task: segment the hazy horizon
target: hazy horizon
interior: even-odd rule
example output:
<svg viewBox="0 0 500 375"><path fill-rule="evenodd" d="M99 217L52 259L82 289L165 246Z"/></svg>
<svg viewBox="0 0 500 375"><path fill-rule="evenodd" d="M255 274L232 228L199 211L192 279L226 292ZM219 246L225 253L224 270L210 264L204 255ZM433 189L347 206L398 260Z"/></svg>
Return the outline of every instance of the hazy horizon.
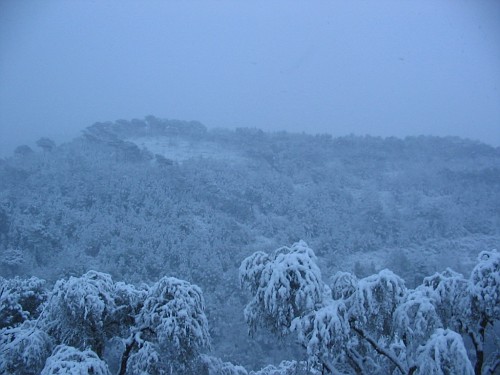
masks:
<svg viewBox="0 0 500 375"><path fill-rule="evenodd" d="M141 118L151 115L161 118L199 121L208 127L254 127L269 131L285 130L295 132L406 137L412 135L457 136L481 141L496 147L500 145L500 3L493 1L437 1L401 2L384 0L375 3L345 1L277 2L124 2L4 1L0 3L0 156L7 156L20 144L32 144L43 135L60 142L74 138L86 127L96 122Z"/></svg>

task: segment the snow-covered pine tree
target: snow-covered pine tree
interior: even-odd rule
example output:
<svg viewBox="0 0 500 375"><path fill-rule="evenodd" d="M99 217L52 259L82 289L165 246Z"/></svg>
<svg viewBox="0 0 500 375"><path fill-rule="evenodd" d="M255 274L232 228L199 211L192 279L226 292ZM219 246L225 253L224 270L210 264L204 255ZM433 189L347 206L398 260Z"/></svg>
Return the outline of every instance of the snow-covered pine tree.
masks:
<svg viewBox="0 0 500 375"><path fill-rule="evenodd" d="M438 375L445 374L468 375L473 375L474 371L468 356L461 336L457 333L451 330L437 329L424 346L419 347L417 355L416 370L415 375Z"/></svg>
<svg viewBox="0 0 500 375"><path fill-rule="evenodd" d="M470 319L468 323L468 332L473 342L476 354L475 373L478 375L486 371L493 373L500 368L500 348L494 347L492 352L487 355L485 346L488 333L494 325L500 318L500 254L496 251L482 251L478 257L478 263L471 273L469 284L469 290L471 302L470 315Z"/></svg>
<svg viewBox="0 0 500 375"><path fill-rule="evenodd" d="M40 373L44 366L46 359L51 355L53 344L53 339L46 333L42 330L36 327L36 321L27 321L17 326L0 330L0 374L27 375L35 375Z"/></svg>
<svg viewBox="0 0 500 375"><path fill-rule="evenodd" d="M34 277L27 279L22 279L18 277L7 279L0 277L0 328L11 327L18 325L27 320L37 318L41 311L44 303L47 299L47 292L45 289L45 280Z"/></svg>
<svg viewBox="0 0 500 375"><path fill-rule="evenodd" d="M322 301L325 286L321 279L321 273L315 262L315 253L302 241L291 246L279 248L270 255L260 252L254 254L244 260L240 267L240 281L242 286L252 293L252 301L245 307L245 318L249 326L251 333L255 331L258 325L266 327L279 336L283 336L289 333L293 319L314 310L317 305Z"/></svg>
<svg viewBox="0 0 500 375"><path fill-rule="evenodd" d="M498 352L491 353L487 358L484 352L487 329L498 321L500 312L500 255L496 252L482 252L469 280L449 269L425 279L422 285L413 290L406 288L402 279L390 271L384 270L360 280L349 274L339 273L331 279L332 289L324 285L312 251L302 241L289 248L281 248L270 254L258 252L245 259L240 268L240 281L252 295L252 299L245 309L245 316L252 332L258 326L266 327L279 336L295 331L299 341L307 351L309 365L322 372L348 372L381 374L392 373L411 374L422 373L493 374L500 366ZM477 362L473 368L460 334L468 335L472 340L476 352L470 356Z"/></svg>
<svg viewBox="0 0 500 375"><path fill-rule="evenodd" d="M132 329L132 334L126 342L126 348L122 360L120 374L133 373L140 371L146 373L159 369L176 373L190 373L198 360L201 350L210 346L210 337L206 315L203 295L200 288L186 281L171 277L164 277L151 287L142 307L135 320L135 325Z"/></svg>
<svg viewBox="0 0 500 375"><path fill-rule="evenodd" d="M147 292L122 282L114 283L110 275L94 271L90 271L80 277L71 277L66 280L59 280L55 285L50 295L46 309L40 319L41 328L54 337L58 344L70 345L82 350L90 348L100 356L102 356L106 340L116 336L125 336L129 334L130 327L134 325L135 317L142 305Z"/></svg>
<svg viewBox="0 0 500 375"><path fill-rule="evenodd" d="M114 284L110 275L94 271L90 271L80 277L71 277L66 280L59 280L55 285L45 312L42 316L41 323L43 328L61 344L69 345L83 350L90 348L100 356L104 348L104 343L109 334L110 323L117 307L114 298Z"/></svg>

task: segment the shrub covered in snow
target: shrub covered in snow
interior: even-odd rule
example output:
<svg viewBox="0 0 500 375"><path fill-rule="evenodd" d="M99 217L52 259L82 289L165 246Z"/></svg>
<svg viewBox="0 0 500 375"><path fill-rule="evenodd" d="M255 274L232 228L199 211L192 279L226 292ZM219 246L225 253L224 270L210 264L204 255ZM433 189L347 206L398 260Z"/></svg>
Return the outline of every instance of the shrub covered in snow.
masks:
<svg viewBox="0 0 500 375"><path fill-rule="evenodd" d="M324 285L321 280L321 273L315 262L315 255L305 242L298 242L289 248L285 247L280 248L269 255L259 252L245 259L240 266L240 283L253 294L252 301L245 307L245 318L252 332L256 331L257 325L266 326L279 335L286 335L289 331L293 319L311 311L321 302L323 297Z"/></svg>
<svg viewBox="0 0 500 375"><path fill-rule="evenodd" d="M47 358L52 353L53 340L48 334L35 326L34 322L27 321L22 324L15 327L0 330L0 374L17 374L22 375L39 374L43 367Z"/></svg>
<svg viewBox="0 0 500 375"><path fill-rule="evenodd" d="M202 349L210 346L210 338L207 319L204 311L205 307L203 295L200 288L185 281L170 277L164 277L152 287L136 320L137 328L142 331L147 331L151 333L155 341L163 348L167 349L173 357L187 362Z"/></svg>
<svg viewBox="0 0 500 375"><path fill-rule="evenodd" d="M263 368L257 371L250 372L250 375L319 375L321 372L316 371L309 366L307 362L301 361L290 361L286 360L281 362L278 366L270 365Z"/></svg>
<svg viewBox="0 0 500 375"><path fill-rule="evenodd" d="M54 352L47 360L45 366L40 375L86 375L90 374L97 375L111 375L105 362L100 359L95 352L88 350L81 351L73 347L64 345L61 345L56 348Z"/></svg>
<svg viewBox="0 0 500 375"><path fill-rule="evenodd" d="M21 279L17 277L11 279L7 279L0 277L0 328L16 326L29 319L37 318L47 297L47 292L45 289L45 281L34 277L27 279Z"/></svg>
<svg viewBox="0 0 500 375"><path fill-rule="evenodd" d="M200 358L198 374L209 375L247 375L248 373L245 368L241 366L235 365L229 362L224 362L218 358L206 355L202 355Z"/></svg>
<svg viewBox="0 0 500 375"><path fill-rule="evenodd" d="M103 352L105 339L110 336L110 327L117 307L114 296L114 284L110 275L94 271L90 271L79 278L71 277L67 280L59 280L55 285L51 295L51 299L46 312L42 317L42 324L50 335L55 337L57 342L83 349L90 347L99 355Z"/></svg>
<svg viewBox="0 0 500 375"><path fill-rule="evenodd" d="M453 374L470 375L474 374L473 368L469 359L461 336L456 332L449 330L438 329L425 344L418 349L417 360L417 370L416 374L423 375Z"/></svg>
<svg viewBox="0 0 500 375"><path fill-rule="evenodd" d="M500 320L500 254L496 251L484 251L479 254L478 263L471 273L470 284L470 290L472 298L473 310L473 314L478 314L490 321Z"/></svg>

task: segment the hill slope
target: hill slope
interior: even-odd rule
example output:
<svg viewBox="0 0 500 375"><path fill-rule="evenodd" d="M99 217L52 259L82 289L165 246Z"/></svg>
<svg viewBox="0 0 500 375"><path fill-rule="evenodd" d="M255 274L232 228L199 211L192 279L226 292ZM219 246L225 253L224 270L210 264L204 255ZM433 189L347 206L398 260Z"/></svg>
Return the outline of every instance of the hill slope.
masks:
<svg viewBox="0 0 500 375"><path fill-rule="evenodd" d="M325 275L339 269L353 270L361 276L388 266L404 277L409 285L435 270L451 266L460 271L467 271L478 252L500 246L500 149L457 138L417 137L403 139L348 136L339 138L322 135L267 133L254 129L208 130L200 123L162 120L150 116L145 119L96 124L86 129L82 137L57 147L41 142L42 152L33 152L21 146L12 157L0 162L0 271L3 276L36 275L52 280L93 269L109 273L115 278L145 283L169 274L201 285L207 298L215 349L223 358L249 363L258 351L263 363L270 363L275 353L263 344L258 348L249 340L241 345L248 347L246 358L231 358L234 337L243 338L242 297L237 284L237 271L241 260L255 251L273 249L303 239L316 251Z"/></svg>

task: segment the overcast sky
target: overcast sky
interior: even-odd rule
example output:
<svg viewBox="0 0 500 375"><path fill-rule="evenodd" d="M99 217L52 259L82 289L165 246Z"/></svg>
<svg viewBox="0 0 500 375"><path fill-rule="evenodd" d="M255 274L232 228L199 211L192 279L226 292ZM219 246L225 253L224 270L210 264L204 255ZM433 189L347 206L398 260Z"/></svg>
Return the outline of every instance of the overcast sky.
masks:
<svg viewBox="0 0 500 375"><path fill-rule="evenodd" d="M268 130L304 131L311 133L392 135L397 136L424 134L464 136L500 147L500 1L429 0L411 1L161 1L0 1L0 155L5 156L21 143L33 144L40 136L48 136L59 142L78 136L82 129L98 121L139 118L151 114L158 117L200 121L209 127L256 127Z"/></svg>

